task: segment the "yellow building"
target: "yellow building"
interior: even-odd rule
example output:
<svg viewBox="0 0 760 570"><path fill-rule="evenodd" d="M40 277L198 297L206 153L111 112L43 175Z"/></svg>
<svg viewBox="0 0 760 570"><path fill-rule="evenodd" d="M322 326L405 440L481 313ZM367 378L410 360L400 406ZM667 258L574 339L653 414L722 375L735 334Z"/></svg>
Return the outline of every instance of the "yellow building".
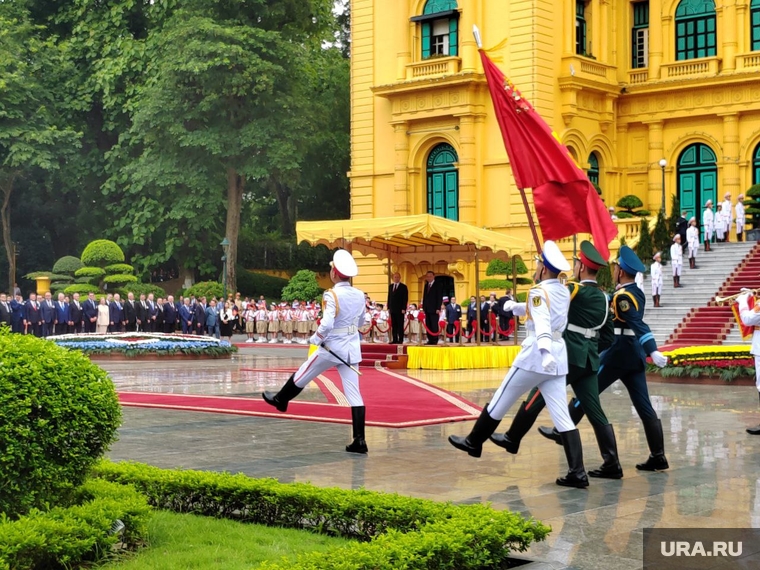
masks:
<svg viewBox="0 0 760 570"><path fill-rule="evenodd" d="M698 216L706 199L731 194L732 201L760 178L760 1L666 0L351 0L352 20L351 108L351 215L353 220L429 213L520 238L526 261L532 247L522 202L514 184L471 30L477 24L492 58L555 131L591 179L601 187L604 201L613 206L622 195L636 194L653 213L676 192L685 210ZM454 278L459 299L474 294L473 265L440 263L433 265L399 265L403 280L409 284L411 301L419 300L422 278L428 269ZM365 256L357 285L379 300L384 298L388 279L387 265ZM635 233L634 223L620 222L624 231Z"/></svg>

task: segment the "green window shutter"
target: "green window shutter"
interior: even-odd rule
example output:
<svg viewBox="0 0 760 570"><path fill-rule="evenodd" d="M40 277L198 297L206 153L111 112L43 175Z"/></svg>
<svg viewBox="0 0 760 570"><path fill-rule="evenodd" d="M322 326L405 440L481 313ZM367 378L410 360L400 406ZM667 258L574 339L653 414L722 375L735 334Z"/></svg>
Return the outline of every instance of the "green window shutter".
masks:
<svg viewBox="0 0 760 570"><path fill-rule="evenodd" d="M451 18L449 21L449 56L458 56L458 20L455 18Z"/></svg>
<svg viewBox="0 0 760 570"><path fill-rule="evenodd" d="M422 58L425 59L430 57L431 53L431 22L422 22Z"/></svg>

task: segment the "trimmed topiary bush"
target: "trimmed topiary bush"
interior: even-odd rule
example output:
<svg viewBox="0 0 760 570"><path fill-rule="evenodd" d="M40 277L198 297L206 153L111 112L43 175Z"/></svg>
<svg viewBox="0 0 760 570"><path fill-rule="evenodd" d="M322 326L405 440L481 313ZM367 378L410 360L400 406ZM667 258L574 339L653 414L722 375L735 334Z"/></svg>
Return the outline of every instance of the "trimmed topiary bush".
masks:
<svg viewBox="0 0 760 570"><path fill-rule="evenodd" d="M103 278L103 282L109 284L113 284L134 283L138 282L137 276L132 275L125 275L107 275Z"/></svg>
<svg viewBox="0 0 760 570"><path fill-rule="evenodd" d="M30 336L14 335L0 328L0 352L3 364L0 368L0 459L3 483L0 487L0 511L13 518L35 508L65 503L70 499L74 489L83 483L90 469L113 441L120 421L120 409L115 389L106 372L95 365L84 355L59 348L47 341Z"/></svg>
<svg viewBox="0 0 760 570"><path fill-rule="evenodd" d="M134 268L130 265L125 263L119 263L117 264L109 265L104 268L105 272L110 275L121 274L130 274L134 272Z"/></svg>
<svg viewBox="0 0 760 570"><path fill-rule="evenodd" d="M148 294L153 293L155 298L166 298L166 291L162 288L152 284L138 283L133 283L123 287L119 287L113 290L114 293L119 293L122 297L126 297L127 293L132 292L137 299L142 294L148 295Z"/></svg>
<svg viewBox="0 0 760 570"><path fill-rule="evenodd" d="M123 251L114 241L100 239L93 241L86 246L81 256L82 263L87 266L105 266L125 262L125 257Z"/></svg>
<svg viewBox="0 0 760 570"><path fill-rule="evenodd" d="M77 283L72 285L67 286L63 291L66 295L73 295L74 293L78 293L81 295L87 295L91 292L96 294L101 292L97 286L89 284L83 283Z"/></svg>
<svg viewBox="0 0 760 570"><path fill-rule="evenodd" d="M318 284L315 272L308 270L300 270L294 275L283 289L281 294L284 301L291 302L297 299L302 300L309 300L321 297L324 291Z"/></svg>
<svg viewBox="0 0 760 570"><path fill-rule="evenodd" d="M244 296L255 297L262 295L269 299L279 299L285 286L288 284L288 280L263 273L257 273L246 270L238 265L237 276L238 291Z"/></svg>
<svg viewBox="0 0 760 570"><path fill-rule="evenodd" d="M209 300L214 297L218 299L223 296L223 284L213 281L206 281L197 283L185 291L184 296L195 296L196 298L205 297Z"/></svg>
<svg viewBox="0 0 760 570"><path fill-rule="evenodd" d="M86 277L92 279L103 277L106 273L105 269L97 267L83 267L75 272L75 277Z"/></svg>
<svg viewBox="0 0 760 570"><path fill-rule="evenodd" d="M83 263L79 258L72 256L64 256L55 263L52 270L53 273L64 274L74 274L79 269L83 267Z"/></svg>

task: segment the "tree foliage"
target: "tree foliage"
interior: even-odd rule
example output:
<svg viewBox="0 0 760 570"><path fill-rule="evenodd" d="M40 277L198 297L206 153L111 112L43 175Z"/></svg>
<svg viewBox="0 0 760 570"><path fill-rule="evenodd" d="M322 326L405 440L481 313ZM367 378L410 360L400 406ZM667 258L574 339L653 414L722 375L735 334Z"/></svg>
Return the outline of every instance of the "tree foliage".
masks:
<svg viewBox="0 0 760 570"><path fill-rule="evenodd" d="M312 300L320 297L323 291L317 282L316 275L313 271L305 270L300 270L289 281L282 291L282 298L284 301L291 302L295 300Z"/></svg>
<svg viewBox="0 0 760 570"><path fill-rule="evenodd" d="M636 248L636 252L638 256L643 262L644 264L649 265L651 261L654 252L653 249L653 239L649 227L649 222L647 218L642 218L640 225L640 230L639 241Z"/></svg>
<svg viewBox="0 0 760 570"><path fill-rule="evenodd" d="M670 246L672 242L672 236L667 227L667 223L661 210L658 214L653 234L653 253L662 252L662 261L664 262L669 258Z"/></svg>

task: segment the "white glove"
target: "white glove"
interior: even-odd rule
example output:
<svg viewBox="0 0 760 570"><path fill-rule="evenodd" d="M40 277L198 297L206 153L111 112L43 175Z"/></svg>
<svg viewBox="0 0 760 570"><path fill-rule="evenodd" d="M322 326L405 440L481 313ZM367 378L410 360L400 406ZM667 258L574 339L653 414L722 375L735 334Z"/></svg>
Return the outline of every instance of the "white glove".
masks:
<svg viewBox="0 0 760 570"><path fill-rule="evenodd" d="M315 345L317 346L321 345L324 339L321 337L316 333L315 333L309 338L309 342L311 345Z"/></svg>
<svg viewBox="0 0 760 570"><path fill-rule="evenodd" d="M751 289L747 288L741 288L740 291L742 293L751 293L752 291Z"/></svg>
<svg viewBox="0 0 760 570"><path fill-rule="evenodd" d="M654 351L650 356L654 364L660 368L662 368L666 366L668 362L668 358L658 351Z"/></svg>
<svg viewBox="0 0 760 570"><path fill-rule="evenodd" d="M512 312L516 306L517 304L515 301L509 300L504 303L503 308L504 312Z"/></svg>
<svg viewBox="0 0 760 570"><path fill-rule="evenodd" d="M542 367L545 373L552 375L556 374L557 368L557 364L551 352L545 350L541 350L542 358Z"/></svg>

